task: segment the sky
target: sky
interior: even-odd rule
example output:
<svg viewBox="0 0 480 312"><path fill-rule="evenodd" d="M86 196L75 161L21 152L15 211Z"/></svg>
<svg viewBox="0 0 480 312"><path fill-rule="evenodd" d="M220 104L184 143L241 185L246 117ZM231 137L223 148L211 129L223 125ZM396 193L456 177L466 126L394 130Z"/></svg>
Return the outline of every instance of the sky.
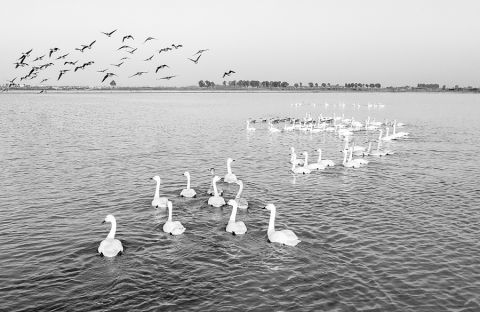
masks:
<svg viewBox="0 0 480 312"><path fill-rule="evenodd" d="M51 62L56 64L39 73L36 79L22 81L34 86L47 77L46 85L71 85L94 86L108 85L110 78L101 83L104 74L96 72L105 69L118 75L113 77L118 86L184 86L197 85L199 80L210 80L218 84L225 80L273 80L277 81L343 84L347 82L380 83L384 86L415 85L419 83L437 83L441 85L480 86L480 1L472 0L447 1L329 0L288 0L247 0L237 1L203 0L158 1L90 0L77 1L55 0L42 1L24 0L20 1L5 1L0 12L0 26L3 31L0 64L0 84L29 73L30 67L16 68L14 64L21 54L33 48L31 55L24 61L30 65L35 57L47 54L43 60L32 63L39 65ZM65 65L55 57L68 53L64 61L78 61L77 66L91 60L96 63L74 73L72 65ZM124 43L139 49L132 56L124 50L117 50L122 44L122 37L128 34L134 35L135 40ZM182 48L158 54L158 49L181 43ZM207 49L196 64L189 60L200 49ZM73 50L94 40L95 44L83 53ZM53 46L61 49L49 60L48 53ZM123 56L131 57L118 68L110 64L118 64ZM58 80L58 74L61 69L72 69ZM223 80L223 72L231 70L236 72ZM156 66L163 64L170 66L155 73ZM101 33L119 29L109 38ZM149 72L143 75L128 78L139 71ZM158 79L167 76L176 76L170 80ZM144 43L148 36L157 38ZM152 61L143 61L153 55Z"/></svg>

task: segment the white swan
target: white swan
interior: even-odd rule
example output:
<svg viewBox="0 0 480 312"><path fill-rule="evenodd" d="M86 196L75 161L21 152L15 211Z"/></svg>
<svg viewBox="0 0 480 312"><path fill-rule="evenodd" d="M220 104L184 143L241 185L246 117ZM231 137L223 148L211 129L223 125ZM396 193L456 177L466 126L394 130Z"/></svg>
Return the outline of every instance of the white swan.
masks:
<svg viewBox="0 0 480 312"><path fill-rule="evenodd" d="M306 152L304 152L305 156L305 164L307 164L308 169L313 170L324 170L325 168L326 167L322 164L317 162L317 163L308 164L308 153Z"/></svg>
<svg viewBox="0 0 480 312"><path fill-rule="evenodd" d="M187 197L195 197L196 195L196 193L194 189L192 188L190 188L190 175L188 171L183 174L187 177L187 188L182 190L180 194L180 196Z"/></svg>
<svg viewBox="0 0 480 312"><path fill-rule="evenodd" d="M277 128L275 128L271 122L269 122L269 126L268 130L272 133L276 133L281 132L281 130Z"/></svg>
<svg viewBox="0 0 480 312"><path fill-rule="evenodd" d="M216 207L220 207L226 204L224 199L219 194L217 190L216 182L217 182L221 179L217 176L215 176L212 181L214 190L214 195L208 199L208 205L210 205Z"/></svg>
<svg viewBox="0 0 480 312"><path fill-rule="evenodd" d="M279 243L291 246L297 245L300 241L293 231L287 230L275 231L275 227L274 223L275 221L276 209L274 205L270 203L271 204L267 204L265 208L270 211L270 216L268 228L267 233L269 241L273 243Z"/></svg>
<svg viewBox="0 0 480 312"><path fill-rule="evenodd" d="M351 159L347 160L347 157L348 151L344 150L343 152L344 156L343 160L342 165L347 168L359 168L361 165L357 163L350 160Z"/></svg>
<svg viewBox="0 0 480 312"><path fill-rule="evenodd" d="M291 147L291 156L290 163L297 165L303 165L304 163L304 161L300 159L297 159L297 158L294 147Z"/></svg>
<svg viewBox="0 0 480 312"><path fill-rule="evenodd" d="M249 131L253 131L257 130L255 128L250 126L250 120L248 120L246 121L247 125L246 130Z"/></svg>
<svg viewBox="0 0 480 312"><path fill-rule="evenodd" d="M322 151L320 148L317 150L319 154L318 163L319 163L326 167L332 167L334 166L334 162L333 161L328 159L322 160Z"/></svg>
<svg viewBox="0 0 480 312"><path fill-rule="evenodd" d="M156 181L156 189L155 193L154 198L152 201L152 206L156 208L166 208L168 199L165 197L160 197L159 194L159 190L161 181L159 176L154 176L152 179Z"/></svg>
<svg viewBox="0 0 480 312"><path fill-rule="evenodd" d="M392 139L397 139L405 137L409 135L409 133L404 131L396 132L397 123L395 119L393 126L393 130Z"/></svg>
<svg viewBox="0 0 480 312"><path fill-rule="evenodd" d="M232 206L232 210L231 215L226 228L226 231L235 235L241 235L246 233L247 232L247 228L243 221L235 221L235 219L237 211L237 202L232 199L228 201L228 204Z"/></svg>
<svg viewBox="0 0 480 312"><path fill-rule="evenodd" d="M236 176L232 172L231 168L231 164L234 160L232 158L228 158L227 161L227 173L224 178L224 182L229 183L235 183L237 180Z"/></svg>
<svg viewBox="0 0 480 312"><path fill-rule="evenodd" d="M163 227L163 231L172 235L179 235L185 232L185 227L178 221L172 221L172 202L168 200L168 219L164 225Z"/></svg>
<svg viewBox="0 0 480 312"><path fill-rule="evenodd" d="M379 135L380 140L386 141L390 141L394 138L390 135L389 134L389 127L386 127L386 133L384 137L382 137L383 130L381 128L380 133L380 137Z"/></svg>
<svg viewBox="0 0 480 312"><path fill-rule="evenodd" d="M349 162L353 162L359 164L361 166L365 165L369 163L368 160L362 158L352 159L353 154L353 150L350 150Z"/></svg>
<svg viewBox="0 0 480 312"><path fill-rule="evenodd" d="M237 194L235 198L238 208L245 209L249 208L248 207L248 201L244 198L241 197L241 196L243 189L243 183L241 180L237 180L237 184L239 185L239 189Z"/></svg>
<svg viewBox="0 0 480 312"><path fill-rule="evenodd" d="M207 194L213 196L214 194L214 192L213 183L209 188L207 192ZM217 191L219 195L222 195L223 193L224 192L222 187L220 186L215 186L217 187ZM212 178L215 176L215 169L213 168L209 168Z"/></svg>
<svg viewBox="0 0 480 312"><path fill-rule="evenodd" d="M109 257L115 257L118 253L123 252L123 248L122 244L120 240L114 238L116 231L116 221L113 215L109 214L102 223L111 222L111 229L109 233L106 238L100 244L98 248L98 253L104 256Z"/></svg>

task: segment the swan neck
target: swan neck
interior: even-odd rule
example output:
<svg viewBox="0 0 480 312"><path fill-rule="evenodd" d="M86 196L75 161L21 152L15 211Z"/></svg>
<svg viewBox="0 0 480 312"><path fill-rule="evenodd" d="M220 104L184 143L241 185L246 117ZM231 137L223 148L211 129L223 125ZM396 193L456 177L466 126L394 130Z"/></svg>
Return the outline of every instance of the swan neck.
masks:
<svg viewBox="0 0 480 312"><path fill-rule="evenodd" d="M187 189L190 189L190 176L188 173L187 178Z"/></svg>
<svg viewBox="0 0 480 312"><path fill-rule="evenodd" d="M160 181L158 180L156 181L157 185L156 183L156 189L154 197L159 197L159 195Z"/></svg>
<svg viewBox="0 0 480 312"><path fill-rule="evenodd" d="M107 238L114 239L114 238L116 231L116 220L112 220L111 223L111 229L107 237Z"/></svg>
<svg viewBox="0 0 480 312"><path fill-rule="evenodd" d="M239 190L236 196L236 198L240 198L241 196L241 194L243 190L243 184L242 182L239 186Z"/></svg>
<svg viewBox="0 0 480 312"><path fill-rule="evenodd" d="M228 174L232 174L231 165L231 163L229 162L227 162L227 172Z"/></svg>
<svg viewBox="0 0 480 312"><path fill-rule="evenodd" d="M276 231L275 230L275 220L276 210L274 207L271 211L269 222L268 229L268 233Z"/></svg>
<svg viewBox="0 0 480 312"><path fill-rule="evenodd" d="M318 163L320 163L322 159L322 153L320 149L319 152Z"/></svg>
<svg viewBox="0 0 480 312"><path fill-rule="evenodd" d="M235 222L235 219L237 211L237 206L236 204L232 206L232 210L229 221L231 222Z"/></svg>
<svg viewBox="0 0 480 312"><path fill-rule="evenodd" d="M353 148L351 149L350 150L349 160L347 161L351 162L352 160L353 152Z"/></svg>
<svg viewBox="0 0 480 312"><path fill-rule="evenodd" d="M219 196L215 180L212 180L212 183L214 192L214 196L217 197Z"/></svg>
<svg viewBox="0 0 480 312"><path fill-rule="evenodd" d="M304 167L307 167L308 165L308 153L305 153Z"/></svg>
<svg viewBox="0 0 480 312"><path fill-rule="evenodd" d="M168 221L170 221L171 223L172 219L172 206L170 205L168 205Z"/></svg>

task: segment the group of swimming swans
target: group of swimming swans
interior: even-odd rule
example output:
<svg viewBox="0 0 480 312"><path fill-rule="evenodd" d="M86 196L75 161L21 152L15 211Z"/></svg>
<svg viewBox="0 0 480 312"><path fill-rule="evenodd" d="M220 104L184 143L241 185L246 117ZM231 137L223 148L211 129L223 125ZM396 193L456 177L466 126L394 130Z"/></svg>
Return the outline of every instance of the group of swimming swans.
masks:
<svg viewBox="0 0 480 312"><path fill-rule="evenodd" d="M224 178L224 183L235 183L239 185L239 189L234 199L228 200L228 205L232 206L232 211L227 225L225 231L237 235L242 235L247 232L247 228L244 222L236 220L237 208L244 209L248 208L248 201L241 197L243 189L243 182L232 173L231 164L234 160L228 157L227 162L227 173ZM152 179L156 181L156 187L153 199L151 205L156 208L168 208L168 218L163 227L163 231L172 235L180 235L184 233L186 229L179 221L173 221L172 217L173 203L166 197L160 197L160 188L161 180L159 176L154 176ZM296 235L290 230L286 230L276 231L274 226L276 211L275 206L270 203L264 207L270 211L270 216L267 234L270 242L293 246L297 245L300 241ZM123 247L121 241L115 238L116 228L117 227L115 216L108 214L103 222L111 222L111 229L106 239L101 242L98 248L98 253L106 257L114 257L123 251ZM219 207L226 205L225 201L222 196L223 190L220 193L217 184L221 179L215 174L214 167L209 170L213 176L211 188L207 192L211 196L208 200L208 205ZM196 191L190 186L190 175L188 171L183 174L187 177L187 188L181 191L180 196L192 198L196 196Z"/></svg>
<svg viewBox="0 0 480 312"><path fill-rule="evenodd" d="M305 151L301 154L304 156L304 160L297 158L294 147L291 147L291 157L290 162L292 165L291 172L299 174L309 174L313 170L323 170L328 167L334 167L334 162L330 160L326 159L322 159L322 149L317 149L319 156L317 162L309 164L308 161L308 152ZM295 167L298 165L300 167Z"/></svg>

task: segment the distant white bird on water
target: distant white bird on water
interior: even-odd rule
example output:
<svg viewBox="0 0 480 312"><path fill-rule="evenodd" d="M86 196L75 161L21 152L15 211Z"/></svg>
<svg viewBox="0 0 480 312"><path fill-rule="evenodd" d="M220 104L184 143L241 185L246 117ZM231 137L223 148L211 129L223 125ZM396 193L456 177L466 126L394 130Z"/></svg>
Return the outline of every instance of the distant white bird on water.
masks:
<svg viewBox="0 0 480 312"><path fill-rule="evenodd" d="M255 128L250 126L250 120L247 120L246 123L247 123L246 130L249 131L254 131L257 129Z"/></svg>
<svg viewBox="0 0 480 312"><path fill-rule="evenodd" d="M98 248L98 253L106 257L115 257L118 253L123 252L123 247L121 241L115 238L116 228L116 221L113 215L109 214L102 223L109 222L111 223L111 229L105 240L101 242Z"/></svg>
<svg viewBox="0 0 480 312"><path fill-rule="evenodd" d="M182 190L180 194L180 196L192 198L191 197L196 197L196 193L194 189L192 188L190 188L190 175L188 171L186 172L184 172L184 174L187 178L187 188Z"/></svg>
<svg viewBox="0 0 480 312"><path fill-rule="evenodd" d="M159 190L161 181L159 176L154 176L152 179L156 181L156 189L153 201L152 202L152 206L156 208L166 208L168 199L165 197L160 197L159 194Z"/></svg>
<svg viewBox="0 0 480 312"><path fill-rule="evenodd" d="M305 162L301 159L297 159L297 158L294 147L289 148L291 149L291 156L290 163L297 165L303 165L304 163Z"/></svg>
<svg viewBox="0 0 480 312"><path fill-rule="evenodd" d="M224 182L229 183L235 183L237 180L236 175L232 173L231 164L234 160L232 158L228 158L227 161L227 173L224 178Z"/></svg>
<svg viewBox="0 0 480 312"><path fill-rule="evenodd" d="M172 221L172 202L168 200L168 219L164 225L163 227L163 231L172 235L179 235L185 232L185 227L179 222L181 221Z"/></svg>
<svg viewBox="0 0 480 312"><path fill-rule="evenodd" d="M213 180L214 195L208 199L208 205L210 205L218 208L226 204L224 199L219 194L217 190L216 182L217 182L221 179L217 176L214 176L212 182Z"/></svg>
<svg viewBox="0 0 480 312"><path fill-rule="evenodd" d="M235 221L237 210L237 202L232 199L228 201L228 204L232 206L232 210L231 215L226 228L226 231L235 235L241 235L246 233L247 232L247 228L243 221Z"/></svg>
<svg viewBox="0 0 480 312"><path fill-rule="evenodd" d="M270 210L270 216L268 228L267 233L269 241L273 243L278 243L293 246L297 245L300 241L293 231L289 230L285 230L277 231L275 229L275 224L276 208L272 203L265 205L265 209Z"/></svg>

